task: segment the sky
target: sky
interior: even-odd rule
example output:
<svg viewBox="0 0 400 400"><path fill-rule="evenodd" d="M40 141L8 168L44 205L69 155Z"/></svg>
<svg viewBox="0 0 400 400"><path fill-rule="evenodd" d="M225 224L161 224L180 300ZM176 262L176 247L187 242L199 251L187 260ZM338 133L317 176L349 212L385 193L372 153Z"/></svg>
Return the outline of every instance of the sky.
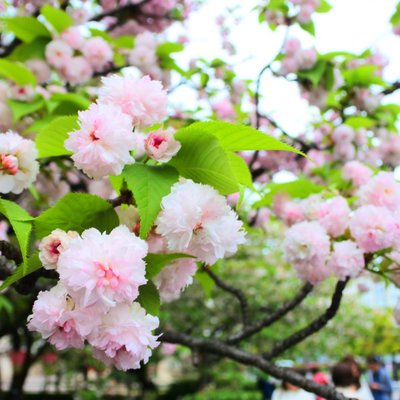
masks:
<svg viewBox="0 0 400 400"><path fill-rule="evenodd" d="M392 35L389 21L398 0L329 0L333 8L328 14L315 14L316 38L314 38L297 27L291 27L289 36L299 37L306 47L315 46L320 53L339 50L360 53L370 47L378 49L389 58L390 63L385 76L390 82L400 79L400 38ZM233 29L231 37L238 51L234 61L237 65L236 70L242 79L254 79L262 67L275 57L281 45L286 28L282 27L273 32L264 24L259 24L256 13L251 11L257 1L253 0L209 0L189 19L188 24L190 43L181 57L203 57L209 59L221 56L221 40L215 21L218 15L223 14L228 7L240 5L241 9L242 21ZM263 97L261 109L276 120L286 131L295 136L304 131L313 117L312 112L305 101L300 98L297 84L266 75L263 80L261 90ZM184 93L187 102L190 94ZM177 95L181 96L185 89Z"/></svg>

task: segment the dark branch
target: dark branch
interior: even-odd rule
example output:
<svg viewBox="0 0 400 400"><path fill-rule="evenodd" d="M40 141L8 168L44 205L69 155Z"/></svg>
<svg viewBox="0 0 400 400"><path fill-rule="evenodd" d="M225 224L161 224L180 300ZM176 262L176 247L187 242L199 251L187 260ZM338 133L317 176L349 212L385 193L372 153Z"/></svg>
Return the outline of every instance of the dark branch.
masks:
<svg viewBox="0 0 400 400"><path fill-rule="evenodd" d="M250 323L250 317L249 306L246 298L244 294L241 290L231 286L226 283L217 276L211 269L207 267L203 267L203 271L207 273L211 277L217 286L226 292L231 294L233 296L239 301L241 309L242 315L243 325L246 326Z"/></svg>
<svg viewBox="0 0 400 400"><path fill-rule="evenodd" d="M381 93L385 95L391 94L400 89L400 81L396 81L398 82L395 82L389 87L383 90Z"/></svg>
<svg viewBox="0 0 400 400"><path fill-rule="evenodd" d="M291 383L308 391L330 400L347 400L347 398L336 391L334 387L320 385L312 381L307 379L301 375L288 369L279 367L257 355L251 354L233 346L228 345L220 341L212 339L195 338L188 335L176 332L167 332L163 333L160 339L163 342L173 343L183 345L192 349L210 353L229 358L243 364L256 367L265 372L278 379L282 379Z"/></svg>
<svg viewBox="0 0 400 400"><path fill-rule="evenodd" d="M294 298L289 301L285 303L278 309L271 314L260 320L248 326L241 332L228 338L226 343L233 344L237 343L259 332L266 327L271 325L283 317L288 313L299 305L308 295L312 291L313 287L311 284L307 283L301 289Z"/></svg>
<svg viewBox="0 0 400 400"><path fill-rule="evenodd" d="M339 309L344 290L348 281L348 280L344 281L339 281L336 286L329 308L319 317L307 326L277 344L268 352L263 354L263 357L268 360L276 357L288 349L301 342L321 329L334 317Z"/></svg>

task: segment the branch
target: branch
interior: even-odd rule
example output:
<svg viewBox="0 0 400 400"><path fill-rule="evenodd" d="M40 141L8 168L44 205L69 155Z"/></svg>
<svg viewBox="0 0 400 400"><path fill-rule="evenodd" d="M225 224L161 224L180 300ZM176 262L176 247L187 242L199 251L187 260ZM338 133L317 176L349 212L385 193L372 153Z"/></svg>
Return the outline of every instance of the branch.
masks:
<svg viewBox="0 0 400 400"><path fill-rule="evenodd" d="M288 313L299 305L308 295L312 291L313 287L311 284L307 283L301 289L294 298L284 304L278 309L271 314L260 320L251 325L247 326L243 331L235 335L229 337L226 342L230 344L234 344L239 342L259 332L266 327L271 325L283 317Z"/></svg>
<svg viewBox="0 0 400 400"><path fill-rule="evenodd" d="M292 347L301 342L321 329L334 317L339 309L344 290L348 281L348 279L345 281L338 281L329 307L324 314L319 317L307 326L299 331L290 336L274 346L269 352L263 354L264 359L272 359L276 357L288 349Z"/></svg>
<svg viewBox="0 0 400 400"><path fill-rule="evenodd" d="M397 81L392 84L392 85L381 92L381 94L386 95L391 94L400 89L400 81Z"/></svg>
<svg viewBox="0 0 400 400"><path fill-rule="evenodd" d="M246 298L244 294L241 290L231 286L226 283L217 276L211 269L207 267L203 267L203 271L207 273L219 288L232 295L239 301L241 309L242 315L243 325L245 326L250 323L250 319L249 306Z"/></svg>
<svg viewBox="0 0 400 400"><path fill-rule="evenodd" d="M195 350L199 350L210 353L229 358L243 364L256 367L276 378L284 380L315 394L329 400L348 400L345 396L337 392L334 387L328 385L326 386L318 384L289 369L279 367L257 355L251 354L233 346L228 345L220 341L213 339L196 338L188 335L176 332L165 331L159 339L163 342L178 344L183 345Z"/></svg>
<svg viewBox="0 0 400 400"><path fill-rule="evenodd" d="M136 4L128 4L124 6L120 6L112 10L105 12L99 14L91 18L90 21L100 21L105 18L108 17L114 17L122 15L125 12L133 11L137 11L141 9L139 8L146 3L150 1L148 0L142 0L142 1Z"/></svg>

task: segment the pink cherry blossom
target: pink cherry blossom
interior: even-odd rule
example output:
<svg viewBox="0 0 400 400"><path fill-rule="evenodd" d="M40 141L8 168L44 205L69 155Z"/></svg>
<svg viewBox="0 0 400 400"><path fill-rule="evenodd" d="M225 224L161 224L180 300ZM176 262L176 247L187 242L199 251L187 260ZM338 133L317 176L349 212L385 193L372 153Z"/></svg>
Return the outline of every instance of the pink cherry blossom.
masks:
<svg viewBox="0 0 400 400"><path fill-rule="evenodd" d="M38 154L34 142L28 139L25 139L16 133L9 131L9 132L0 134L0 193L7 193L11 192L17 194L21 193L25 189L34 182L39 171L39 165L36 159Z"/></svg>
<svg viewBox="0 0 400 400"><path fill-rule="evenodd" d="M31 59L26 62L26 66L32 71L36 78L38 84L42 84L50 80L51 74L51 70L47 63L45 61L38 59Z"/></svg>
<svg viewBox="0 0 400 400"><path fill-rule="evenodd" d="M324 227L328 234L335 238L344 234L348 226L350 213L350 209L346 200L342 196L337 196L327 201L320 206L319 211L319 215L318 220L320 224Z"/></svg>
<svg viewBox="0 0 400 400"><path fill-rule="evenodd" d="M13 125L13 114L11 108L5 103L1 103L0 101L0 132L2 132L6 131L12 127Z"/></svg>
<svg viewBox="0 0 400 400"><path fill-rule="evenodd" d="M148 314L145 311L138 303L130 304L119 304L108 311L98 329L89 337L89 342L95 349L94 356L107 363L112 363L120 370L136 369L140 368L140 362L146 363L151 355L151 350L158 346L157 336L152 335L152 331L159 326L159 322L158 318Z"/></svg>
<svg viewBox="0 0 400 400"><path fill-rule="evenodd" d="M356 187L366 184L373 175L372 170L363 164L358 161L349 161L344 165L343 170L343 177L348 180L352 181L353 185L358 186Z"/></svg>
<svg viewBox="0 0 400 400"><path fill-rule="evenodd" d="M82 34L78 26L72 26L62 32L61 35L62 40L66 42L70 47L77 50L81 49L85 42L85 39Z"/></svg>
<svg viewBox="0 0 400 400"><path fill-rule="evenodd" d="M305 49L300 52L299 57L299 62L301 69L309 69L313 67L317 60L317 53L315 49L313 48L308 48L310 49Z"/></svg>
<svg viewBox="0 0 400 400"><path fill-rule="evenodd" d="M295 38L289 38L286 42L284 46L284 51L287 56L295 56L301 49L301 43L299 39Z"/></svg>
<svg viewBox="0 0 400 400"><path fill-rule="evenodd" d="M66 66L69 62L73 55L73 49L65 42L61 40L57 39L50 42L46 47L45 53L48 63L53 66L57 68L61 68Z"/></svg>
<svg viewBox="0 0 400 400"><path fill-rule="evenodd" d="M219 119L223 119L228 120L235 116L236 112L231 101L227 99L224 99L217 102L212 105L213 110L216 114Z"/></svg>
<svg viewBox="0 0 400 400"><path fill-rule="evenodd" d="M351 142L354 138L355 137L355 133L353 129L349 126L345 125L341 125L336 128L333 131L331 136L333 141L338 145Z"/></svg>
<svg viewBox="0 0 400 400"><path fill-rule="evenodd" d="M117 302L134 301L138 295L138 288L147 282L145 275L145 264L143 260L147 253L147 244L129 231L127 227L121 225L113 230L110 234L102 233L93 228L84 231L80 237L71 240L68 248L60 254L58 262L58 269L60 280L65 286L75 291L84 290L83 306L99 301L107 305L113 305Z"/></svg>
<svg viewBox="0 0 400 400"><path fill-rule="evenodd" d="M367 204L385 207L393 211L400 207L400 184L395 179L393 173L382 171L368 181L365 185L361 186L357 194L359 197L359 202L362 206Z"/></svg>
<svg viewBox="0 0 400 400"><path fill-rule="evenodd" d="M306 221L294 225L286 231L283 247L285 256L288 262L292 264L296 270L299 277L303 280L314 284L318 284L330 275L330 271L326 264L327 258L330 251L330 240L324 228L316 221L310 222Z"/></svg>
<svg viewBox="0 0 400 400"><path fill-rule="evenodd" d="M210 186L195 183L189 179L175 184L172 188L170 194L162 199L162 209L156 221L156 232L165 237L168 243L168 248L173 251L184 251L197 257L201 260L211 265L218 259L234 254L237 250L238 245L245 243L245 235L242 229L242 222L238 220L236 213L228 206L226 199Z"/></svg>
<svg viewBox="0 0 400 400"><path fill-rule="evenodd" d="M351 234L360 248L367 253L372 253L392 246L398 234L398 228L396 225L394 217L390 211L387 208L370 205L359 207L354 213L349 224Z"/></svg>
<svg viewBox="0 0 400 400"><path fill-rule="evenodd" d="M47 236L42 239L39 245L39 257L45 269L56 269L58 260L60 254L68 248L71 239L75 238L79 236L77 232L71 231L66 232L59 229L57 229L52 231L50 235Z"/></svg>
<svg viewBox="0 0 400 400"><path fill-rule="evenodd" d="M167 94L163 89L162 84L158 81L152 81L149 76L138 79L132 76L123 76L114 75L102 79L103 86L100 90L99 103L112 104L119 107L125 113L131 117L133 124L142 127L150 126L163 120L167 114Z"/></svg>
<svg viewBox="0 0 400 400"><path fill-rule="evenodd" d="M151 132L145 140L145 148L147 155L157 161L162 162L167 162L171 160L171 158L177 154L181 147L181 145L174 137L174 130L172 129L163 130L159 129L159 130Z"/></svg>
<svg viewBox="0 0 400 400"><path fill-rule="evenodd" d="M99 37L93 37L93 38L86 40L82 47L82 53L85 58L93 68L94 70L98 71L102 71L107 64L112 61L113 57L113 53L110 46L103 38Z"/></svg>
<svg viewBox="0 0 400 400"><path fill-rule="evenodd" d="M135 134L133 133L130 118L117 107L112 105L98 104L93 103L88 110L79 112L79 121L80 129L71 133L65 143L65 148L73 152L72 158L77 168L81 169L91 178L98 179L110 175L117 175L121 173L124 165L134 163L134 158L130 155L130 151L134 149L136 144Z"/></svg>
<svg viewBox="0 0 400 400"><path fill-rule="evenodd" d="M168 302L179 298L182 291L188 286L193 283L193 277L196 272L197 268L195 261L192 259L186 258L188 259L178 259L171 264L163 268L161 272L154 277L153 281L158 289L160 294L161 300L164 302Z"/></svg>
<svg viewBox="0 0 400 400"><path fill-rule="evenodd" d="M282 74L286 74L293 73L297 72L299 70L300 66L298 58L293 57L289 56L291 57L286 57L282 60L282 64L281 68Z"/></svg>
<svg viewBox="0 0 400 400"><path fill-rule="evenodd" d="M333 246L334 249L329 262L329 268L333 270L335 274L340 280L344 280L348 277L353 278L358 276L364 268L365 264L364 255L362 251L354 242L350 240L339 242L335 242Z"/></svg>
<svg viewBox="0 0 400 400"><path fill-rule="evenodd" d="M43 291L39 293L38 297L33 306L33 313L28 318L28 329L39 333L59 350L62 350L71 347L82 348L84 343L85 338L100 322L100 313L97 305L85 308L76 307L75 302L61 283L59 283L49 291Z"/></svg>
<svg viewBox="0 0 400 400"><path fill-rule="evenodd" d="M84 83L88 81L92 77L93 73L93 68L83 56L77 56L79 57L74 57L70 59L69 63L64 67L60 68L60 73L62 78L71 84L76 85Z"/></svg>

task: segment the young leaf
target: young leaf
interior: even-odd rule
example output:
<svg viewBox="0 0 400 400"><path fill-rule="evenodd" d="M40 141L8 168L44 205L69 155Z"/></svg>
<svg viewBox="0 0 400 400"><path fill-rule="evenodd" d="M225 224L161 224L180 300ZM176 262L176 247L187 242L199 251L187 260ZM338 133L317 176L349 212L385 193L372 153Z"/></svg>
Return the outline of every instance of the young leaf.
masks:
<svg viewBox="0 0 400 400"><path fill-rule="evenodd" d="M138 163L132 165L126 166L122 174L127 183L129 189L133 191L134 197L139 209L140 219L140 237L145 238L150 230L161 208L161 201L163 197L170 193L171 186L178 181L179 176L176 170L169 166L150 166Z"/></svg>
<svg viewBox="0 0 400 400"><path fill-rule="evenodd" d="M61 117L57 118L52 121L42 129L40 131L35 140L39 154L39 158L51 157L67 155L72 153L64 148L64 141L68 138L68 134L78 128L77 117L75 116L68 116L66 117Z"/></svg>
<svg viewBox="0 0 400 400"><path fill-rule="evenodd" d="M44 102L43 98L38 98L30 103L14 100L8 100L7 102L11 109L13 114L13 118L14 122L16 122L20 120L23 116L30 114L39 110L44 106Z"/></svg>
<svg viewBox="0 0 400 400"><path fill-rule="evenodd" d="M9 79L19 85L27 85L29 84L36 85L36 77L28 68L23 65L19 63L3 59L0 59L0 76Z"/></svg>
<svg viewBox="0 0 400 400"><path fill-rule="evenodd" d="M176 133L175 138L180 141L182 146L179 153L168 163L176 168L181 175L194 181L210 185L215 188L223 194L228 194L236 192L239 190L238 182L227 155L216 137L208 133L194 134L190 130L185 128Z"/></svg>
<svg viewBox="0 0 400 400"><path fill-rule="evenodd" d="M14 36L24 42L32 42L35 38L40 37L46 37L51 38L51 34L47 29L40 21L33 17L29 16L17 16L13 17L1 18L1 22L5 25L5 30L14 34Z"/></svg>
<svg viewBox="0 0 400 400"><path fill-rule="evenodd" d="M236 154L232 152L226 152L231 166L238 182L246 187L253 188L252 176L249 168L247 164L243 158Z"/></svg>
<svg viewBox="0 0 400 400"><path fill-rule="evenodd" d="M46 4L41 8L40 12L53 27L59 33L63 32L66 29L73 25L73 20L71 16L67 13L59 8L55 8L47 4Z"/></svg>
<svg viewBox="0 0 400 400"><path fill-rule="evenodd" d="M315 89L319 84L323 76L327 66L326 62L319 60L311 69L307 70L302 70L298 72L298 76L301 78L309 80L312 84Z"/></svg>
<svg viewBox="0 0 400 400"><path fill-rule="evenodd" d="M45 50L46 46L49 42L50 38L38 37L31 42L27 43L22 43L16 47L13 51L8 57L9 60L14 61L24 62L30 59L36 58L37 59L45 59Z"/></svg>
<svg viewBox="0 0 400 400"><path fill-rule="evenodd" d="M213 279L205 272L200 269L199 269L195 275L195 279L198 281L202 288L207 299L211 297L212 288L216 285Z"/></svg>
<svg viewBox="0 0 400 400"><path fill-rule="evenodd" d="M152 281L148 281L147 284L143 285L139 287L139 296L137 300L146 311L150 314L155 316L159 314L160 304L160 296L158 291L156 287Z"/></svg>
<svg viewBox="0 0 400 400"><path fill-rule="evenodd" d="M185 258L194 258L193 256L181 253L160 254L150 253L145 257L146 265L146 278L150 280L159 273L160 273L163 268L170 264L174 261L178 259Z"/></svg>
<svg viewBox="0 0 400 400"><path fill-rule="evenodd" d="M34 223L36 235L39 239L49 234L55 229L60 228L66 231L70 230L74 230L80 233L87 229L94 227L103 232L109 232L119 224L119 219L111 204L105 200L95 195L80 193L69 193L60 199L55 205L44 212L35 219Z"/></svg>

